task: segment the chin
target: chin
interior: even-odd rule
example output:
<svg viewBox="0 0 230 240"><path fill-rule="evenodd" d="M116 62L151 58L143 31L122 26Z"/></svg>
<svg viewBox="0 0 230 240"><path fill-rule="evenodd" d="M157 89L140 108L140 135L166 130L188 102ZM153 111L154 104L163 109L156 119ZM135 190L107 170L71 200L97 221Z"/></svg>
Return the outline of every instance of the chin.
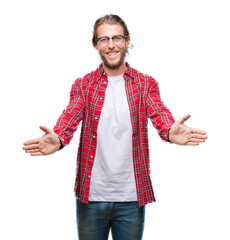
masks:
<svg viewBox="0 0 230 240"><path fill-rule="evenodd" d="M111 64L107 62L104 62L105 66L111 69L116 69L120 67L123 63L123 61L121 62Z"/></svg>
<svg viewBox="0 0 230 240"><path fill-rule="evenodd" d="M124 61L126 54L126 53L124 50L122 53L121 51L121 56L119 56L119 58L117 60L113 61L108 61L105 55L104 55L100 52L99 52L103 63L107 68L112 69L114 69L112 70L119 68L123 63L124 65Z"/></svg>
<svg viewBox="0 0 230 240"><path fill-rule="evenodd" d="M104 57L103 56L102 60L105 66L109 68L110 69L115 69L119 68L123 63L124 65L124 58L126 56L124 56L122 57L121 57L115 61L106 61L108 60Z"/></svg>

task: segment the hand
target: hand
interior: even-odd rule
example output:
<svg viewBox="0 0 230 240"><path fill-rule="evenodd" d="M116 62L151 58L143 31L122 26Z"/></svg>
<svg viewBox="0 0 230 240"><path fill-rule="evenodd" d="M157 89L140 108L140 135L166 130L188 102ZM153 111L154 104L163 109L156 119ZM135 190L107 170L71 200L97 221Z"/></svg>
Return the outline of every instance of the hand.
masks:
<svg viewBox="0 0 230 240"><path fill-rule="evenodd" d="M24 144L23 151L24 149L26 153L30 153L32 157L33 156L46 155L51 154L55 152L60 149L61 144L57 134L55 133L50 129L44 126L40 126L40 129L45 132L45 136L44 134L42 137L24 142Z"/></svg>
<svg viewBox="0 0 230 240"><path fill-rule="evenodd" d="M184 122L188 120L190 117L190 115L188 114L179 120L174 123L171 128L169 132L169 141L176 144L183 145L199 145L199 143L205 142L206 138L207 140L206 132L203 131L203 130L191 128L185 125L184 126Z"/></svg>

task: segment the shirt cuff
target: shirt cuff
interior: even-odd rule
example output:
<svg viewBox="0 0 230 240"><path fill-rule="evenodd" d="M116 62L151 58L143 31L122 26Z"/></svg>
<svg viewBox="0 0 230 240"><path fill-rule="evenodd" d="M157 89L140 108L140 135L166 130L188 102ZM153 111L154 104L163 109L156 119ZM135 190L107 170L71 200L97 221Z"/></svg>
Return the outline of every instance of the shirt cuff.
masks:
<svg viewBox="0 0 230 240"><path fill-rule="evenodd" d="M58 150L58 151L62 149L64 146L62 140L60 136L58 136L60 143L61 144L59 149Z"/></svg>
<svg viewBox="0 0 230 240"><path fill-rule="evenodd" d="M169 138L169 132L171 128L171 126L168 130L168 142L172 144L172 143Z"/></svg>

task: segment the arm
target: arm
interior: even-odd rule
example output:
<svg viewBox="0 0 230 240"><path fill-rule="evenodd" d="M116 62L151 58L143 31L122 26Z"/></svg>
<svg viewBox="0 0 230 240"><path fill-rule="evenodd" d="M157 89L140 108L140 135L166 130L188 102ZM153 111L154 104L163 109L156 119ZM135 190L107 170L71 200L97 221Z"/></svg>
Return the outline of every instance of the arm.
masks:
<svg viewBox="0 0 230 240"><path fill-rule="evenodd" d="M82 83L81 78L78 78L72 86L72 88L70 94L70 100L68 105L66 108L59 117L53 130L58 136L62 144L61 148L62 147L64 147L69 144L80 122L83 118L84 112L84 107L85 103L84 98L82 87Z"/></svg>
<svg viewBox="0 0 230 240"><path fill-rule="evenodd" d="M150 77L150 84L147 95L146 100L146 104L147 116L151 121L153 125L157 130L161 138L165 141L169 141L169 130L170 128L173 124L175 122L171 113L162 102L160 95L158 84L156 80Z"/></svg>
<svg viewBox="0 0 230 240"><path fill-rule="evenodd" d="M33 156L46 155L51 154L55 152L69 143L72 138L74 133L76 130L78 125L83 118L84 104L84 100L80 85L80 79L77 79L73 85L71 90L69 103L67 107L63 112L59 118L53 130L50 129L44 126L40 126L40 129L45 132L45 135L39 138L34 139L24 142L23 151L24 149L26 153L30 153L32 157Z"/></svg>

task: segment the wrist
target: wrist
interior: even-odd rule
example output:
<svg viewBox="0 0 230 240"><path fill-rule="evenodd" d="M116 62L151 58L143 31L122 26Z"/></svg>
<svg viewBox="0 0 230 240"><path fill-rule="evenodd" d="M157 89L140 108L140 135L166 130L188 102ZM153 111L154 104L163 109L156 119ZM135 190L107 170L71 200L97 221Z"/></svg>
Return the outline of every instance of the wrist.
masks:
<svg viewBox="0 0 230 240"><path fill-rule="evenodd" d="M173 143L171 139L171 126L168 131L168 142Z"/></svg>
<svg viewBox="0 0 230 240"><path fill-rule="evenodd" d="M58 150L61 150L64 146L60 138L59 139L59 135L58 137L60 145Z"/></svg>

